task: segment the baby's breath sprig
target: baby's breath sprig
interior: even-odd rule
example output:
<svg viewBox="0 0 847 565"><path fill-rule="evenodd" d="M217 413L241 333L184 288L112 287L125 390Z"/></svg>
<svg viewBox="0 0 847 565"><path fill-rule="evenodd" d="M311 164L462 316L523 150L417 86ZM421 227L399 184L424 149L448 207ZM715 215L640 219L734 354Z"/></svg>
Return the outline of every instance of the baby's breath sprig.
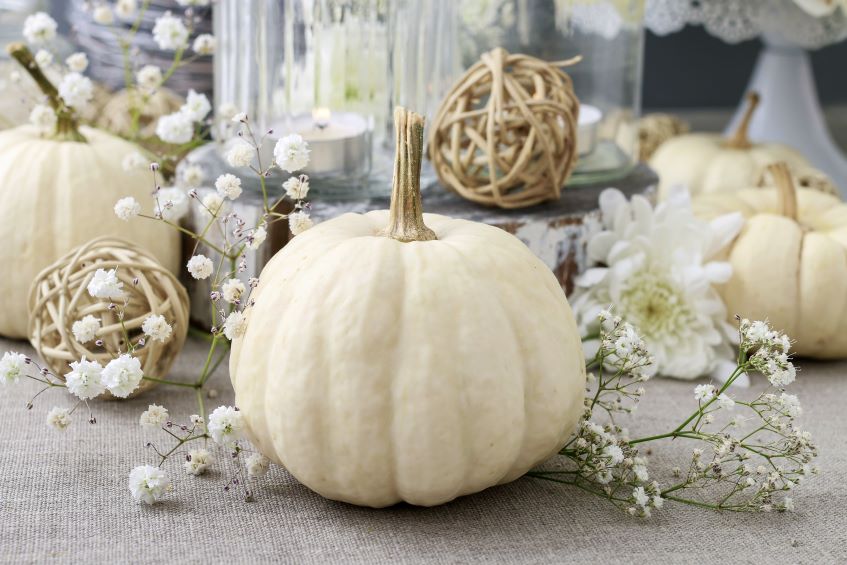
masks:
<svg viewBox="0 0 847 565"><path fill-rule="evenodd" d="M532 471L529 476L572 485L605 498L634 515L647 517L667 500L711 509L748 512L791 511L794 505L790 492L818 470L811 464L818 453L809 433L798 429L795 419L802 412L797 397L782 390L795 379L796 371L789 358L790 342L788 337L771 329L766 322L739 320L739 351L736 369L720 387L710 384L696 385L694 393L697 409L670 432L632 439L616 421L615 416L624 413L632 414L645 390L639 385L649 377L651 360L649 354L632 326L604 311L601 315L601 346L588 366L590 373L586 407L577 432L560 452L563 459L555 469ZM646 458L639 453L643 445L667 439L676 439L694 442L687 464L672 469L672 485L663 487L650 479ZM748 402L730 397L728 389L749 370L764 374L773 388ZM734 412L742 409L749 413L746 417ZM598 423L592 418L603 418L606 423Z"/></svg>

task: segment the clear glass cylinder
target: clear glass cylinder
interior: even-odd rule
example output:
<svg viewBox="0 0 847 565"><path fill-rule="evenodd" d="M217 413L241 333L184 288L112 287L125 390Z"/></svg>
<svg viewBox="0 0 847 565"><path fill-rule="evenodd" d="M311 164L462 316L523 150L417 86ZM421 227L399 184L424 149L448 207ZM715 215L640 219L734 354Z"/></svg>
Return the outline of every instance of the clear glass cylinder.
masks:
<svg viewBox="0 0 847 565"><path fill-rule="evenodd" d="M484 53L497 47L549 61L560 61L581 54L583 62L565 69L572 77L575 91L581 103L578 162L568 184L574 185L610 181L626 175L637 161L637 135L635 122L639 115L643 51L643 21L644 0L461 0L433 0L426 2L395 0L392 4L392 58L394 69L392 99L423 111L431 118L452 83Z"/></svg>
<svg viewBox="0 0 847 565"><path fill-rule="evenodd" d="M269 132L264 159L270 160L275 139L290 133L300 133L311 145L311 161L305 172L309 174L316 194L325 197L352 197L369 195L374 149L383 137L388 107L387 8L384 2L376 0L219 0L215 10L215 29L219 44L215 62L215 92L216 108L228 103L247 112L258 135ZM231 126L223 122L218 125L218 138L231 137Z"/></svg>

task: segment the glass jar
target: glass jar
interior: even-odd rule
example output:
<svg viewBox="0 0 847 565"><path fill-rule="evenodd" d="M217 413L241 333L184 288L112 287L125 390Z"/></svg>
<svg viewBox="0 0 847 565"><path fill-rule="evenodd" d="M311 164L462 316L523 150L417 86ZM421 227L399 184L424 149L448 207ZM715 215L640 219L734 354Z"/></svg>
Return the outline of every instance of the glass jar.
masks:
<svg viewBox="0 0 847 565"><path fill-rule="evenodd" d="M560 0L538 1L516 0L433 0L426 2L395 0L392 4L394 83L393 100L425 112L430 119L453 82L484 53L496 47L556 62L581 54L582 62L564 69L572 78L575 91L581 103L579 134L579 158L568 185L613 181L626 175L638 160L636 122L639 115L643 49L643 21L644 0Z"/></svg>
<svg viewBox="0 0 847 565"><path fill-rule="evenodd" d="M219 46L215 60L215 99L217 108L227 103L246 111L257 134L268 133L263 160L270 161L275 140L290 133L298 133L311 144L311 159L307 169L314 194L323 198L346 198L370 195L374 148L378 146L384 133L388 104L387 6L380 0L220 0L215 7L215 29ZM221 121L217 133L220 140L231 136L231 126ZM219 156L227 150L224 145L218 149Z"/></svg>

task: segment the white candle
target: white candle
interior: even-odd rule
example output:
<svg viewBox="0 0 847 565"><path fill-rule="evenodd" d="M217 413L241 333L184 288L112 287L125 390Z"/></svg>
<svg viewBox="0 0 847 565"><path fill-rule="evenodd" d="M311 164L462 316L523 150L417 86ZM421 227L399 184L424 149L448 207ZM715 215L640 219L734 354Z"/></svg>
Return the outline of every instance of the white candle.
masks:
<svg viewBox="0 0 847 565"><path fill-rule="evenodd" d="M594 149L597 142L598 128L603 116L599 108L588 104L581 104L578 119L578 126L577 141L578 155L582 156L590 154Z"/></svg>
<svg viewBox="0 0 847 565"><path fill-rule="evenodd" d="M352 173L361 169L363 161L367 160L370 149L370 133L366 119L358 114L347 112L332 113L328 108L316 108L311 115L301 115L291 118L290 124L284 131L300 134L310 147L310 161L304 172L311 174L332 173Z"/></svg>

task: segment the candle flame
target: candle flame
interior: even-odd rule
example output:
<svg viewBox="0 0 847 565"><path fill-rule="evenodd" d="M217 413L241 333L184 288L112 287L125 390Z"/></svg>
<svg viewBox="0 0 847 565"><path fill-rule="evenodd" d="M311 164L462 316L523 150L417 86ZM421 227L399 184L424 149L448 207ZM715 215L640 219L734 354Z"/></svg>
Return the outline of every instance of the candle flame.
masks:
<svg viewBox="0 0 847 565"><path fill-rule="evenodd" d="M318 129L322 129L328 126L330 121L331 116L331 112L329 108L323 107L318 107L313 109L312 113L313 119L315 125Z"/></svg>

